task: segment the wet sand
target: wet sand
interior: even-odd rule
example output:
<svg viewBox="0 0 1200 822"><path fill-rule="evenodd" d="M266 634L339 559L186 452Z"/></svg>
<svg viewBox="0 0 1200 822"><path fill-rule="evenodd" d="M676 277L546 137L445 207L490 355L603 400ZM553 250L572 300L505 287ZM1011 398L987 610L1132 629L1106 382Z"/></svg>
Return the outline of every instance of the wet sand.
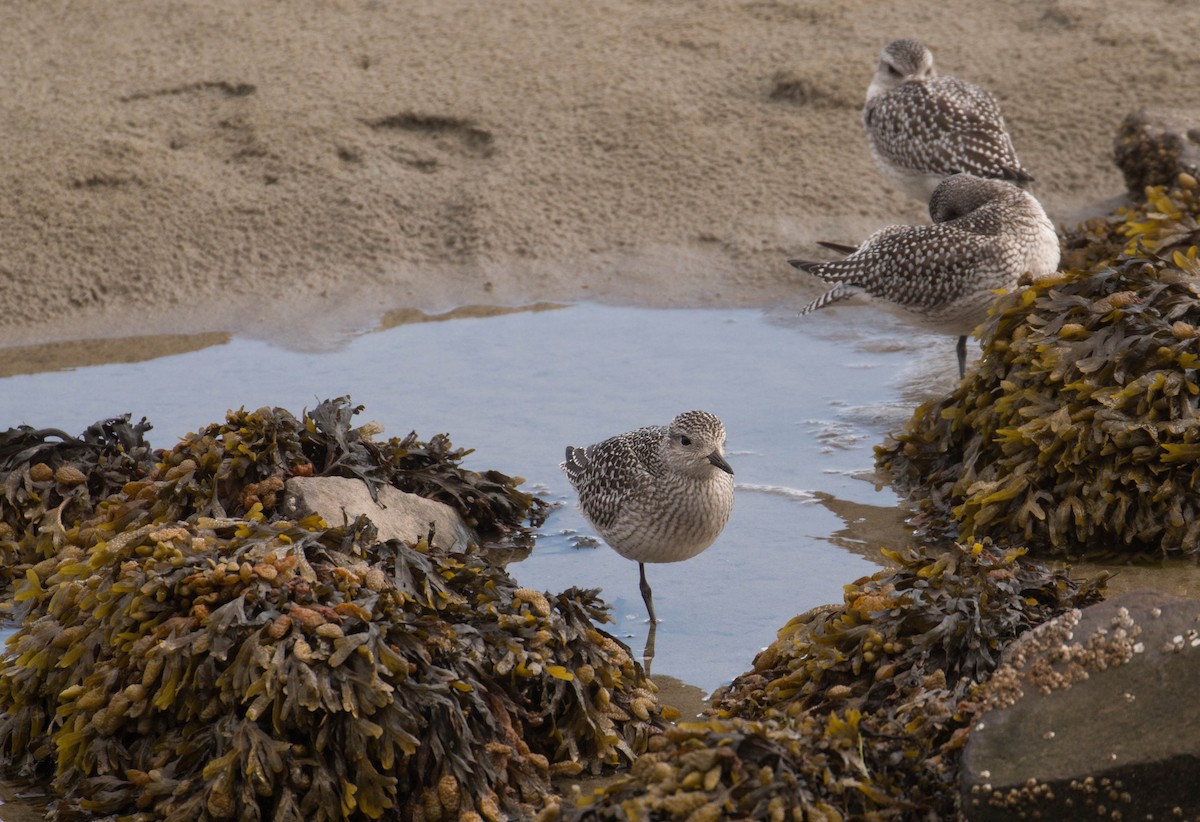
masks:
<svg viewBox="0 0 1200 822"><path fill-rule="evenodd" d="M890 190L871 164L858 116L881 45L896 36L920 37L932 48L942 72L978 82L999 98L1023 162L1040 179L1037 191L1055 220L1068 220L1123 193L1110 157L1115 128L1126 112L1144 106L1200 107L1200 75L1192 35L1200 26L1200 7L1183 0L1009 0L992 4L799 0L697 0L673 3L614 0L577 4L455 2L276 4L130 1L115 5L45 3L0 9L0 55L6 171L0 181L0 345L159 333L237 332L305 345L347 328L371 327L385 311L588 299L632 305L759 306L808 296L816 289L782 262L789 255L813 254L815 238L853 243L884 223L925 220L923 207Z"/></svg>

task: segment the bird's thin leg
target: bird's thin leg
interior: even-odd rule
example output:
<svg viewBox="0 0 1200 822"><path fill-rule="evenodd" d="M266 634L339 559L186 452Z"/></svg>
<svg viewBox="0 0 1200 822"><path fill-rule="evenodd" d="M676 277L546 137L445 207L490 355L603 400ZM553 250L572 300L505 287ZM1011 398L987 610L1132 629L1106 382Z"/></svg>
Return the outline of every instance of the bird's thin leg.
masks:
<svg viewBox="0 0 1200 822"><path fill-rule="evenodd" d="M652 592L645 575L644 563L639 562L640 582L640 589L645 603L647 607L651 624L657 623L652 601Z"/></svg>
<svg viewBox="0 0 1200 822"><path fill-rule="evenodd" d="M958 338L956 350L957 351L960 379L962 379L965 375L966 350L967 336L963 335Z"/></svg>

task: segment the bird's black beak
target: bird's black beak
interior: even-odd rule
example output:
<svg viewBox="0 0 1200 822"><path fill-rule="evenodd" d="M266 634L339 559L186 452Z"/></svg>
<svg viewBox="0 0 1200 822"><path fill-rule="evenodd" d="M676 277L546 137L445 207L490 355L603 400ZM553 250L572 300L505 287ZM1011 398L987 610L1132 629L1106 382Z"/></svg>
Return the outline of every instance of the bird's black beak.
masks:
<svg viewBox="0 0 1200 822"><path fill-rule="evenodd" d="M732 468L720 454L719 452L714 451L707 458L710 463L716 467L731 475L735 474Z"/></svg>

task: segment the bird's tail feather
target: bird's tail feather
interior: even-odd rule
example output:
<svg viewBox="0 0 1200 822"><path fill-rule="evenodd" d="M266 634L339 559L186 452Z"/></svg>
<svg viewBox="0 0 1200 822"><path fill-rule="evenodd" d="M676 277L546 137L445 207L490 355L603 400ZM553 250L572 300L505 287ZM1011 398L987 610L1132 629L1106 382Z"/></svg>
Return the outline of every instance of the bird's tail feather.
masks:
<svg viewBox="0 0 1200 822"><path fill-rule="evenodd" d="M799 313L799 317L820 309L831 304L850 297L857 292L855 288L844 283L839 283L803 308Z"/></svg>
<svg viewBox="0 0 1200 822"><path fill-rule="evenodd" d="M859 247L826 241L817 241L817 244L822 247L836 252L848 255L857 251Z"/></svg>
<svg viewBox="0 0 1200 822"><path fill-rule="evenodd" d="M573 482L587 467L589 462L588 458L587 449L573 446L567 446L565 453L565 460L560 466L561 468Z"/></svg>
<svg viewBox="0 0 1200 822"><path fill-rule="evenodd" d="M813 274L813 269L823 264L819 262L796 259L789 259L787 262L794 267Z"/></svg>
<svg viewBox="0 0 1200 822"><path fill-rule="evenodd" d="M1008 168L1004 169L1003 178L1023 188L1027 188L1031 184L1036 182L1036 178L1024 169L1019 167L1014 169Z"/></svg>

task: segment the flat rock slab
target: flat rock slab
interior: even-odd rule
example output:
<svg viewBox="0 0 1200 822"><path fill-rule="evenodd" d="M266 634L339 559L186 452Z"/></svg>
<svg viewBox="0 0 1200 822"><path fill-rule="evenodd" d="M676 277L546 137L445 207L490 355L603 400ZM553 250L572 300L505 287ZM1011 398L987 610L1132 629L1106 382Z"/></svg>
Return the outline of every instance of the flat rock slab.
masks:
<svg viewBox="0 0 1200 822"><path fill-rule="evenodd" d="M283 509L291 513L311 512L319 514L331 525L340 524L344 518L351 520L365 514L377 528L380 540L396 539L412 544L427 536L432 528L434 533L433 545L447 550L462 551L471 543L478 543L478 537L467 528L456 511L450 506L387 486L377 489L378 501L372 498L366 484L357 479L338 477L293 477L286 482Z"/></svg>
<svg viewBox="0 0 1200 822"><path fill-rule="evenodd" d="M1200 679L1200 600L1179 598L1156 591L1133 591L1083 610L1068 613L1025 635L1005 651L1005 660L983 689L984 710L977 719L964 749L961 774L963 816L968 820L1153 820L1200 819L1200 709L1196 701L1196 686Z"/></svg>

